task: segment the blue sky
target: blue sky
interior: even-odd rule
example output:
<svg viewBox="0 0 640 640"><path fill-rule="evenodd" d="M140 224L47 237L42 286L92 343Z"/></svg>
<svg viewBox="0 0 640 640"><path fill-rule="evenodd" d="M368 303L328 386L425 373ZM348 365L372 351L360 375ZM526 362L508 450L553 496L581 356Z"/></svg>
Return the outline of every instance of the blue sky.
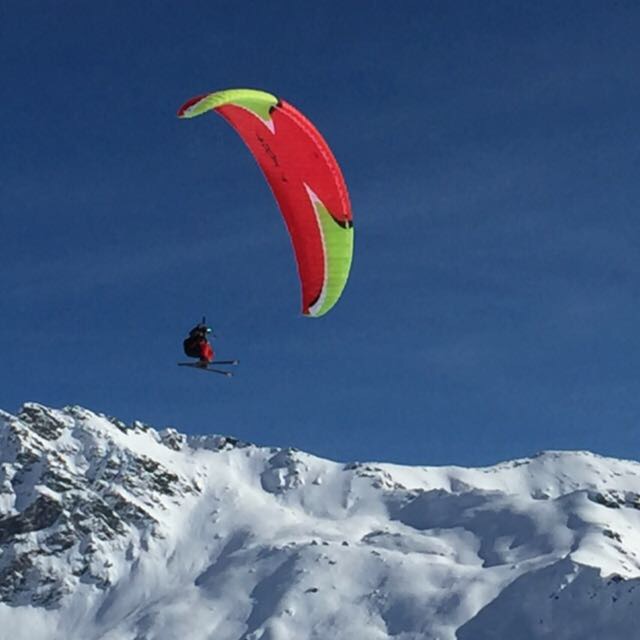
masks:
<svg viewBox="0 0 640 640"><path fill-rule="evenodd" d="M636 2L320 2L263 2L10 2L0 6L1 129L0 133L0 205L2 265L0 272L0 408L15 412L25 400L60 406L78 404L109 414L194 433L227 433L262 444L292 446L339 460L382 460L413 464L486 464L547 449L583 449L637 459L640 416L640 118L640 8ZM273 91L301 109L325 135L343 169L354 208L356 248L351 278L341 301L328 316L314 321L300 316L297 275L285 227L261 173L235 133L218 117L179 122L174 112L191 95L234 86ZM217 330L217 355L242 359L237 378L227 380L176 367L184 334L205 313Z"/></svg>

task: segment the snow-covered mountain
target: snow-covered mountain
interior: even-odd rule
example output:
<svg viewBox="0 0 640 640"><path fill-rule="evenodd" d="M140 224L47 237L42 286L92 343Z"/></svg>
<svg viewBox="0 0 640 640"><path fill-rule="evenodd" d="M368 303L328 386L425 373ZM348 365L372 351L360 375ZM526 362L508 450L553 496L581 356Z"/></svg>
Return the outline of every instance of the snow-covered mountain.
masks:
<svg viewBox="0 0 640 640"><path fill-rule="evenodd" d="M0 411L0 638L8 640L419 640L611 640L640 638L640 464L581 452L552 452L487 468L407 467L388 464L340 464L294 450L261 448L223 436L189 437L169 428L161 432L140 423L130 425L76 406L58 410L27 403L16 416Z"/></svg>

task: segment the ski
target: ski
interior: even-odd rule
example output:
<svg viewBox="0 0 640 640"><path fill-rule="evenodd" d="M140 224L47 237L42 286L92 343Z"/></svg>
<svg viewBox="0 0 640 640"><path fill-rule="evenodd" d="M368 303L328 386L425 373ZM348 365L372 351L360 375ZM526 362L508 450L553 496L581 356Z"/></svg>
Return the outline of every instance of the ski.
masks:
<svg viewBox="0 0 640 640"><path fill-rule="evenodd" d="M229 371L227 371L206 367L208 368L202 368L203 371L206 371L223 375L227 377L232 377L233 373Z"/></svg>
<svg viewBox="0 0 640 640"><path fill-rule="evenodd" d="M224 375L230 378L233 374L232 372L213 368L202 366L198 364L189 362L191 363L176 363L180 366L184 366L219 374Z"/></svg>
<svg viewBox="0 0 640 640"><path fill-rule="evenodd" d="M207 364L209 365L239 365L239 360L235 360L228 360L213 361ZM178 365L181 366L199 366L198 362L179 362Z"/></svg>

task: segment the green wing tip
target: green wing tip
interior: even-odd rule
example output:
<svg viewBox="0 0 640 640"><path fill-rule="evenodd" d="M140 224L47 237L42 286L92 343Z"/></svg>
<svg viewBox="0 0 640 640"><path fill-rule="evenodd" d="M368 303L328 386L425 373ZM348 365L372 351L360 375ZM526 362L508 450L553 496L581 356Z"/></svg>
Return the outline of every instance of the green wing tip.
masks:
<svg viewBox="0 0 640 640"><path fill-rule="evenodd" d="M179 119L189 119L200 115L208 111L217 109L228 104L232 104L243 107L251 111L265 122L270 121L270 108L278 104L278 97L262 91L249 89L229 89L206 94L191 99L182 106L178 113Z"/></svg>

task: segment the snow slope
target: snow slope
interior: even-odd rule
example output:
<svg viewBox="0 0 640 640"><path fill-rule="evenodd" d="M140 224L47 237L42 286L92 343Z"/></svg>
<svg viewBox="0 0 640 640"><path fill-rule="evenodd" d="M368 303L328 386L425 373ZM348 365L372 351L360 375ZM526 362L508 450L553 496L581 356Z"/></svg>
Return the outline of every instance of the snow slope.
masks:
<svg viewBox="0 0 640 640"><path fill-rule="evenodd" d="M158 431L140 423L128 425L76 406L58 410L27 403L16 416L0 411L0 638L16 640L298 640L302 639L493 640L607 640L640 638L636 617L640 595L640 465L635 462L603 458L587 452L551 452L486 468L412 467L384 464L340 464L294 450L260 448L222 436L188 437L173 430Z"/></svg>

